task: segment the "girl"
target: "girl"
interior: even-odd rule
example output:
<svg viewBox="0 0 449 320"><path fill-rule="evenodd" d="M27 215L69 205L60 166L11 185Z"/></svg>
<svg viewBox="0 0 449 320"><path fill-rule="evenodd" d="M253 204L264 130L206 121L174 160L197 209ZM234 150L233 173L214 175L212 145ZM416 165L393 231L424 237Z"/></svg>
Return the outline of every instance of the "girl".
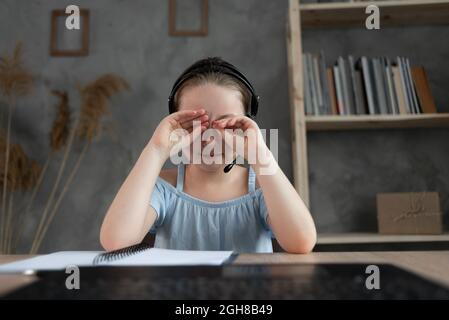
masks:
<svg viewBox="0 0 449 320"><path fill-rule="evenodd" d="M282 248L289 253L309 253L316 243L316 231L310 212L280 168L262 138L257 124L248 116L257 112L257 101L252 87L247 80L235 67L219 58L207 58L197 62L185 71L175 84L169 99L170 114L161 121L109 208L102 224L100 237L101 243L106 250L114 250L141 242L148 232L156 233L155 247L175 249L206 250L232 250L236 252L272 252L271 237L275 237ZM224 133L224 129L241 129L246 132L257 132L245 138L243 152L235 155L248 159L248 146L253 145L257 154L268 155L263 162L258 159L247 168L238 165L228 172L224 169L227 164L179 164L175 169L161 170L168 157L186 146L170 137L182 128L190 141L196 139L206 130L212 128ZM202 150L214 141L201 142ZM270 174L263 174L263 168L272 168ZM210 154L224 159L224 154Z"/></svg>

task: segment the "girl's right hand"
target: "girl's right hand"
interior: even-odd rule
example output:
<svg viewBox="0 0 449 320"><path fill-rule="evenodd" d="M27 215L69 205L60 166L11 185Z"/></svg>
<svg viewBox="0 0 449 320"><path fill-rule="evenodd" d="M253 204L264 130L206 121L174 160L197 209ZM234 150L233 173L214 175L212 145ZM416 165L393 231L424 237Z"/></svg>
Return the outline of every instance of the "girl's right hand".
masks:
<svg viewBox="0 0 449 320"><path fill-rule="evenodd" d="M193 141L195 139L209 126L208 115L206 114L204 109L198 109L196 110L184 110L175 112L165 117L158 125L150 140L149 144L165 158L168 158L170 154L179 152L184 145L186 141ZM201 121L201 126L193 127L193 121Z"/></svg>

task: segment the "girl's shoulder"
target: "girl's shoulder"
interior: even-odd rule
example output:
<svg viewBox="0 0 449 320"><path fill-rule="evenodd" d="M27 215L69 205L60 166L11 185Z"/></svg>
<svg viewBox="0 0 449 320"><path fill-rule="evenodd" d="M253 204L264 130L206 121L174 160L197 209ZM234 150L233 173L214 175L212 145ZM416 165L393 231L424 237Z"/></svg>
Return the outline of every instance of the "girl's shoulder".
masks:
<svg viewBox="0 0 449 320"><path fill-rule="evenodd" d="M173 186L176 187L177 175L177 169L175 166L174 168L164 169L160 171L159 177L167 182Z"/></svg>

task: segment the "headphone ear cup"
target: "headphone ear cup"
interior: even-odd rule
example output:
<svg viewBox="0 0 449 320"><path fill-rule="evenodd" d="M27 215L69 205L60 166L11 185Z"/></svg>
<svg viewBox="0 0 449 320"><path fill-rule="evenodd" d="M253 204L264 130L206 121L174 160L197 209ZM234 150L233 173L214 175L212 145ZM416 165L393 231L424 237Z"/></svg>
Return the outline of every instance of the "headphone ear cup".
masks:
<svg viewBox="0 0 449 320"><path fill-rule="evenodd" d="M174 112L174 108L173 104L174 104L172 96L171 95L168 99L169 114L173 113Z"/></svg>
<svg viewBox="0 0 449 320"><path fill-rule="evenodd" d="M259 96L252 94L250 110L250 114L254 117L257 115L258 109L259 100Z"/></svg>

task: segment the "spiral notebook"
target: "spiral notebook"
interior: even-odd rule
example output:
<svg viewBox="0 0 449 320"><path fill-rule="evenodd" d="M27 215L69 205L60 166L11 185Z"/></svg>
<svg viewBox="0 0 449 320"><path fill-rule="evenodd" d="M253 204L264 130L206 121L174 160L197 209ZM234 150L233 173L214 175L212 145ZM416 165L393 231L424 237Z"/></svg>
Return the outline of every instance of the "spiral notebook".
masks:
<svg viewBox="0 0 449 320"><path fill-rule="evenodd" d="M112 266L178 266L211 265L220 265L233 260L236 255L231 251L209 251L187 250L177 250L154 248L144 244L140 244L109 252L93 251L63 251L37 257L16 262L0 265L0 273L20 273L32 271L49 270L62 270L70 266L75 265L79 267Z"/></svg>

